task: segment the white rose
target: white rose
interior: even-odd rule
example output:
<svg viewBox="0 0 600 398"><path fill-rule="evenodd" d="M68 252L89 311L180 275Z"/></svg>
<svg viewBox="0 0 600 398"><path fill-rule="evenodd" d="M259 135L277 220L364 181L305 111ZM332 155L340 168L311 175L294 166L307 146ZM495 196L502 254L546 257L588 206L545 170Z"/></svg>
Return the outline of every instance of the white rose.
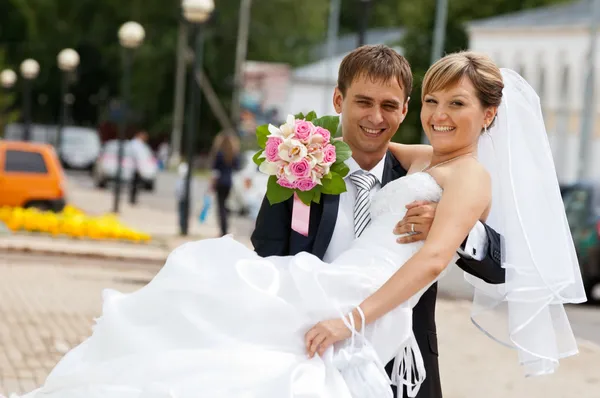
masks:
<svg viewBox="0 0 600 398"><path fill-rule="evenodd" d="M283 160L289 162L296 162L304 158L307 154L307 148L299 140L291 139L286 139L279 147L279 157Z"/></svg>

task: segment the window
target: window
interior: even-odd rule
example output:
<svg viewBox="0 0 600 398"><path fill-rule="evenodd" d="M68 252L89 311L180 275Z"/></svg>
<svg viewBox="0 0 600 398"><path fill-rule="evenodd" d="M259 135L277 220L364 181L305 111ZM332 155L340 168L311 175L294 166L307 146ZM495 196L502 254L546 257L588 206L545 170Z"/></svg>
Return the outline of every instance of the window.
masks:
<svg viewBox="0 0 600 398"><path fill-rule="evenodd" d="M5 156L4 172L34 173L40 173L44 174L48 172L43 156L37 152L14 150L6 150Z"/></svg>

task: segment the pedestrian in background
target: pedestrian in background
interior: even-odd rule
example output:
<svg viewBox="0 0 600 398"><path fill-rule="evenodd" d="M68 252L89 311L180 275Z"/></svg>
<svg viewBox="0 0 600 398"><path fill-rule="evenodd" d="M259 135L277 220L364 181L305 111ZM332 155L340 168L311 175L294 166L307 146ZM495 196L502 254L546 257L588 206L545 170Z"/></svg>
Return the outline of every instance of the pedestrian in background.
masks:
<svg viewBox="0 0 600 398"><path fill-rule="evenodd" d="M176 182L175 192L177 203L177 208L179 221L180 231L184 231L185 206L186 178L188 170L188 165L184 162L179 165L177 170L178 174L178 178ZM190 203L192 203L192 199L190 194ZM194 191L191 188L190 191Z"/></svg>
<svg viewBox="0 0 600 398"><path fill-rule="evenodd" d="M137 202L137 195L139 186L142 181L140 174L140 164L144 156L143 154L147 145L148 137L148 132L141 130L143 131L139 131L131 141L130 146L134 164L134 171L131 182L130 187L130 204L134 206Z"/></svg>
<svg viewBox="0 0 600 398"><path fill-rule="evenodd" d="M240 168L240 140L233 131L227 130L218 134L214 139L211 154L211 159L213 159L213 167L214 175L212 183L212 187L216 194L220 226L222 236L228 234L228 212L226 206L226 202L231 190L233 182L233 173Z"/></svg>

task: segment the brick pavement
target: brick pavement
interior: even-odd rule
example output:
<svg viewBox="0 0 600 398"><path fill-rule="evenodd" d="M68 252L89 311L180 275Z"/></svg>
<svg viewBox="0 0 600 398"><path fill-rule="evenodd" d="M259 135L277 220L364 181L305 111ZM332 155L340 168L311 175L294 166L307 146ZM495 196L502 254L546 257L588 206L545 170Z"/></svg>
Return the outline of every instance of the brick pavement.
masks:
<svg viewBox="0 0 600 398"><path fill-rule="evenodd" d="M91 262L79 260L80 265L75 261L65 266L59 258L49 258L42 264L26 264L5 259L0 260L0 349L0 394L28 392L43 383L48 373L68 349L78 344L86 337L90 335L94 317L100 314L102 289L111 287L126 292L136 290L140 285L134 281L146 282L152 277L156 269L118 269L94 266Z"/></svg>
<svg viewBox="0 0 600 398"><path fill-rule="evenodd" d="M82 260L74 258L46 257L33 257L25 262L4 255L0 260L0 380L0 393L29 391L43 383L47 374L66 351L89 336L94 317L100 316L101 292L104 288L113 288L126 292L135 290L151 278L160 267L122 263L117 267L98 265L96 260ZM516 363L515 353L493 342L479 332L469 321L469 306L467 302L439 300L437 313L442 381L445 398L575 398L598 398L600 394L600 348L591 344L582 343L580 355L564 361L556 375L524 380Z"/></svg>

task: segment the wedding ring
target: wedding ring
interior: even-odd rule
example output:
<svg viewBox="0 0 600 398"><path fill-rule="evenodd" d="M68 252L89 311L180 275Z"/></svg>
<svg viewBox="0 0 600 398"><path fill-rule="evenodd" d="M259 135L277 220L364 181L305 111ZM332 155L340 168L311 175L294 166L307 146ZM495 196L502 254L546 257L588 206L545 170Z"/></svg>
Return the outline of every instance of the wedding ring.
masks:
<svg viewBox="0 0 600 398"><path fill-rule="evenodd" d="M414 224L415 223L411 224L411 234L415 234L415 231Z"/></svg>

